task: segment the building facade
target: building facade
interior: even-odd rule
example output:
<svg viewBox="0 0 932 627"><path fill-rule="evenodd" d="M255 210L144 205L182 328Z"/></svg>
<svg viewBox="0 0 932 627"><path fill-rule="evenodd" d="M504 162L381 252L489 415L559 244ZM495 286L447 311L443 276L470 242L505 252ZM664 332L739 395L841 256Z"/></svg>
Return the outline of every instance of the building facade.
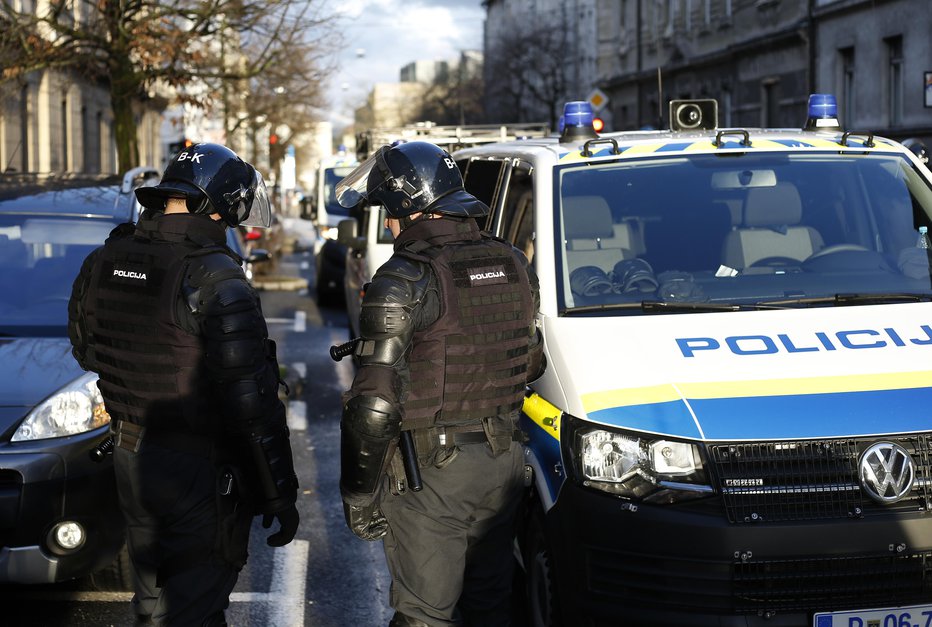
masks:
<svg viewBox="0 0 932 627"><path fill-rule="evenodd" d="M4 171L54 173L114 173L118 170L109 92L104 85L93 84L75 73L57 70L31 72L21 81L6 81L0 90L0 162ZM158 109L141 104L135 109L141 163L156 165L161 163L162 146L159 137L161 119Z"/></svg>
<svg viewBox="0 0 932 627"><path fill-rule="evenodd" d="M593 0L593 19L588 19L586 3L560 3L549 0L486 0L486 65L491 67L489 42L506 35L509 23L533 24L555 17L558 5L577 7L577 20L590 26L570 28L565 51L567 67L580 67L574 89L566 89L566 99L583 99L596 87L606 95L600 114L611 131L663 127L668 125L668 102L673 99L714 98L718 103L719 126L799 127L804 124L809 93L835 93L844 127L874 132L897 139L916 137L928 139L932 129L932 17L929 0ZM487 95L503 99L491 86L501 79L487 72Z"/></svg>

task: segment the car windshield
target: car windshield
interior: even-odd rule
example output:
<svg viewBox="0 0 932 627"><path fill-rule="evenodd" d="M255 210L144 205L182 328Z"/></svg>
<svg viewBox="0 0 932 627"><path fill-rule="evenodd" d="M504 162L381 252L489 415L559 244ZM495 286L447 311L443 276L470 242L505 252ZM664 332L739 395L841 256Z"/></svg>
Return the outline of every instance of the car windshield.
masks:
<svg viewBox="0 0 932 627"><path fill-rule="evenodd" d="M349 216L349 209L343 207L337 202L335 194L335 188L338 182L354 171L355 166L344 166L342 167L327 168L324 173L324 187L325 207L329 215L334 215Z"/></svg>
<svg viewBox="0 0 932 627"><path fill-rule="evenodd" d="M898 154L839 152L749 152L737 154L657 157L608 163L564 166L555 172L555 192L560 201L555 226L563 236L557 240L556 257L561 268L560 307L564 313L595 311L623 314L664 311L721 311L723 306L808 306L877 301L922 300L931 297L929 258L917 245L919 227L932 225L932 189L910 162ZM644 302L669 305L644 307Z"/></svg>
<svg viewBox="0 0 932 627"><path fill-rule="evenodd" d="M0 215L0 293L4 294L0 302L0 334L7 336L36 335L63 335L67 324L68 304L73 282L86 256L104 241L116 224L113 220L22 215Z"/></svg>

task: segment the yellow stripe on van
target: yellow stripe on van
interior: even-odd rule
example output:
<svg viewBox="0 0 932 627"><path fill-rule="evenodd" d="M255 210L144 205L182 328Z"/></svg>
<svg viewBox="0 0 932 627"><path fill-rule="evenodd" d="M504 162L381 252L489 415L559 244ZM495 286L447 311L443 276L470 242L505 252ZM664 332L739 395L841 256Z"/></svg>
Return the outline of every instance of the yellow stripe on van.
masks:
<svg viewBox="0 0 932 627"><path fill-rule="evenodd" d="M932 370L919 372L891 373L763 380L682 383L595 392L582 395L583 408L588 413L610 408L661 403L679 400L683 398L696 399L709 399L778 396L890 390L932 387Z"/></svg>

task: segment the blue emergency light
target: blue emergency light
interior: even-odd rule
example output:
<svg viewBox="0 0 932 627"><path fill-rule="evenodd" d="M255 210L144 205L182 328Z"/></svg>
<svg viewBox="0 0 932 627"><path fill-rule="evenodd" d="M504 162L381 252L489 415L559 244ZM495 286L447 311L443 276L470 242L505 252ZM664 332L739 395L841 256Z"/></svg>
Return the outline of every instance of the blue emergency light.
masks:
<svg viewBox="0 0 932 627"><path fill-rule="evenodd" d="M804 130L810 131L821 130L840 130L840 125L837 118L837 102L835 96L831 94L810 94L808 102L807 120Z"/></svg>
<svg viewBox="0 0 932 627"><path fill-rule="evenodd" d="M593 129L593 124L594 114L590 103L586 101L571 101L566 103L565 102L563 114L560 119L560 126L561 142L575 141L581 138L594 138L598 136Z"/></svg>

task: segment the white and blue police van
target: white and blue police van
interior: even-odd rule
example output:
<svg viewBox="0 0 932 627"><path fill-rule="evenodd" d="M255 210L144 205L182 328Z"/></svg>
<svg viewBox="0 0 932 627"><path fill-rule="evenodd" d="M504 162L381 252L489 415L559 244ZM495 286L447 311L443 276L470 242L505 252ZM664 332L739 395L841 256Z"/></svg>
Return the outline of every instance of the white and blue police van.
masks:
<svg viewBox="0 0 932 627"><path fill-rule="evenodd" d="M491 215L484 227L526 252L540 279L542 304L538 318L549 367L530 387L522 415L531 487L517 537L532 625L932 627L932 287L927 229L932 225L932 173L914 154L893 140L840 127L832 95L814 94L802 129L717 128L714 100L670 102L671 130L595 134L586 103L568 103L561 135L468 148L454 154L469 187L491 186Z"/></svg>

